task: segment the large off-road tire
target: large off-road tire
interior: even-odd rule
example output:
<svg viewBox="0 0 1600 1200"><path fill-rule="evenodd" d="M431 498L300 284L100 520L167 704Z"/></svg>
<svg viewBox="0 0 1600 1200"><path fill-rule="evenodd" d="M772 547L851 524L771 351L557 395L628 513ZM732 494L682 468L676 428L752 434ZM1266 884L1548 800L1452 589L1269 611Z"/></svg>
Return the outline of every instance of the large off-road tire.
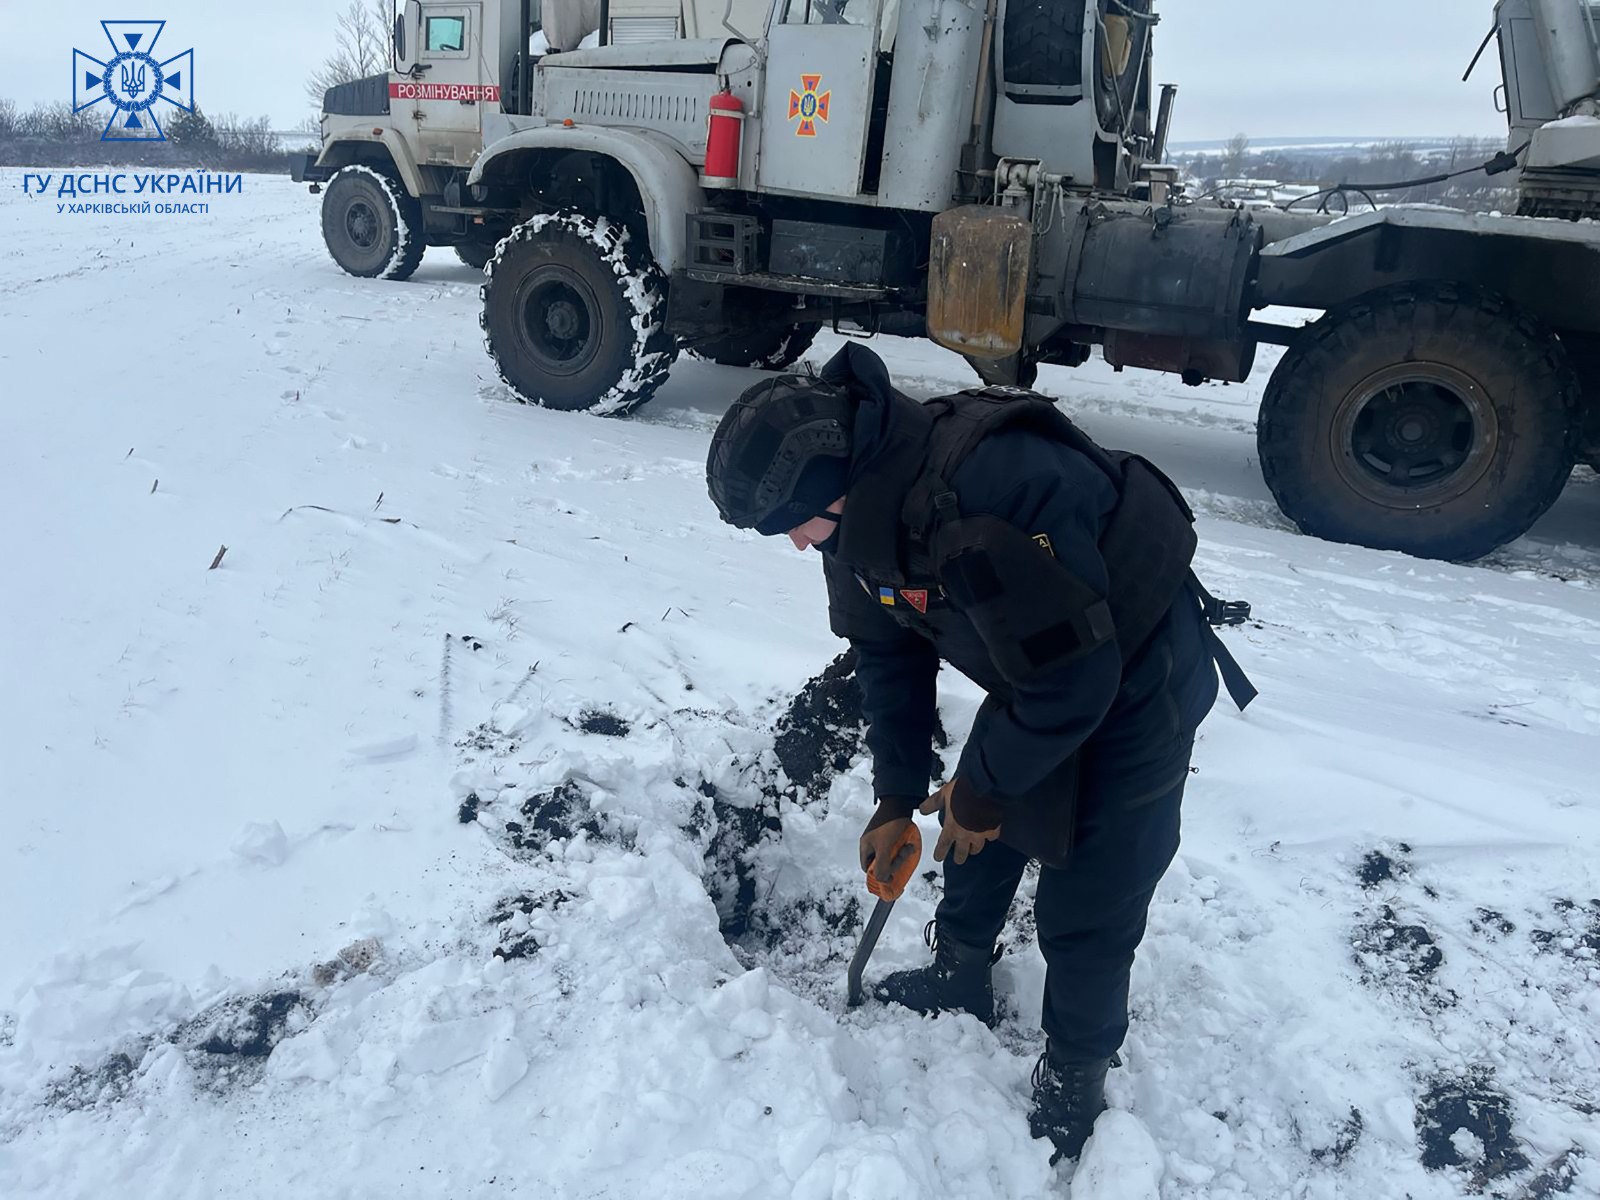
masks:
<svg viewBox="0 0 1600 1200"><path fill-rule="evenodd" d="M810 347L821 328L821 323L809 323L790 327L767 327L735 333L698 344L689 351L693 356L722 365L769 370L782 370L799 361Z"/></svg>
<svg viewBox="0 0 1600 1200"><path fill-rule="evenodd" d="M505 382L524 400L547 407L619 415L639 406L664 382L678 349L665 329L666 285L652 258L621 225L576 213L536 216L518 227L500 243L481 291L483 305L480 320L488 350Z"/></svg>
<svg viewBox="0 0 1600 1200"><path fill-rule="evenodd" d="M322 207L322 225L325 242L332 258L343 270L356 277L401 280L409 278L419 266L426 247L421 203L390 177L364 165L351 165L336 171L325 189Z"/></svg>
<svg viewBox="0 0 1600 1200"><path fill-rule="evenodd" d="M461 262L475 270L482 271L495 253L496 243L492 241L475 240L456 244L453 248L456 255Z"/></svg>
<svg viewBox="0 0 1600 1200"><path fill-rule="evenodd" d="M1304 332L1279 365L1267 388L1258 425L1258 446L1265 480L1283 511L1306 533L1327 539L1457 561L1474 559L1521 535L1553 504L1573 469L1580 388L1561 344L1548 330L1498 296L1451 284L1405 285L1374 294L1330 312Z"/></svg>

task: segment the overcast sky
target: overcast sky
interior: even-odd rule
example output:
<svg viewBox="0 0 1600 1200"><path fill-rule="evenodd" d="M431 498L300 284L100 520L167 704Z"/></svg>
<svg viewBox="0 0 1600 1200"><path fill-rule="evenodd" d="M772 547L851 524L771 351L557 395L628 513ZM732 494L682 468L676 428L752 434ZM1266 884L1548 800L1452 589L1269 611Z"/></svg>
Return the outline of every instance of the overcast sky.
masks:
<svg viewBox="0 0 1600 1200"><path fill-rule="evenodd" d="M1208 140L1244 132L1260 143L1273 137L1503 135L1506 127L1491 101L1499 66L1491 54L1468 85L1459 78L1492 18L1492 0L1350 0L1315 4L1300 0L1157 0L1162 19L1157 46L1156 79L1181 85L1174 140ZM335 15L348 0L279 0L249 5L223 0L150 0L135 15L169 21L157 46L166 58L193 47L197 99L207 112L271 117L276 128L290 129L310 114L302 93L305 77L331 47ZM101 0L54 0L47 4L0 0L0 94L22 105L68 99L73 47L102 58L107 41L98 21L127 15L126 7Z"/></svg>

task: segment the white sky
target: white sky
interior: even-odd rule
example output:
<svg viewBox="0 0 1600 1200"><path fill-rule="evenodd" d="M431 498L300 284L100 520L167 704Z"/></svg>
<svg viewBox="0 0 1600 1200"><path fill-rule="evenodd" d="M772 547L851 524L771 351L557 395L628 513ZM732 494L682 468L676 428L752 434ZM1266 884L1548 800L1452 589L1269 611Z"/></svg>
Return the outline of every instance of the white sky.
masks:
<svg viewBox="0 0 1600 1200"><path fill-rule="evenodd" d="M1336 4L1291 0L1158 0L1162 20L1157 47L1156 80L1181 85L1175 141L1207 140L1243 131L1257 141L1292 136L1501 135L1506 129L1491 100L1499 65L1491 52L1469 85L1459 78L1492 18L1492 0L1343 0ZM246 6L226 0L155 0L141 5L134 15L168 20L158 46L169 56L193 47L197 100L209 114L269 115L277 128L290 129L310 113L302 98L305 76L331 49L335 15L348 0L278 0ZM129 16L130 9L104 0L0 0L0 94L24 106L68 98L73 47L98 56L107 43L98 21Z"/></svg>

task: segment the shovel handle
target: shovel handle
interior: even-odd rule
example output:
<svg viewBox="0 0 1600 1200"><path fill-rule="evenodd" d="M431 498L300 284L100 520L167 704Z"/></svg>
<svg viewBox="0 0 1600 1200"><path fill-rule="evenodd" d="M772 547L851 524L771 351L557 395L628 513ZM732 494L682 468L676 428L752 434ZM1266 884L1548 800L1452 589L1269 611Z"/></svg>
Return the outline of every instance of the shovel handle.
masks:
<svg viewBox="0 0 1600 1200"><path fill-rule="evenodd" d="M891 873L889 880L883 880L878 877L876 860L866 869L867 887L870 893L879 899L893 902L899 899L915 872L921 856L922 842L918 828L914 822L909 824L906 832L889 850Z"/></svg>

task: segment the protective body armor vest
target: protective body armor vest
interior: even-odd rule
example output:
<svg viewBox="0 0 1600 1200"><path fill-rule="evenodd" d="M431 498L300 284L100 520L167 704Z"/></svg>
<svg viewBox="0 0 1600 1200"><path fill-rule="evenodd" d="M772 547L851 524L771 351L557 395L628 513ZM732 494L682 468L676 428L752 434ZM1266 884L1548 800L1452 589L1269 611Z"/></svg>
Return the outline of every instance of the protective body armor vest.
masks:
<svg viewBox="0 0 1600 1200"><path fill-rule="evenodd" d="M980 632L998 678L980 662L952 663L992 692L1001 692L1115 639L1125 664L1138 654L1175 601L1191 587L1211 626L1243 622L1249 605L1217 603L1195 580L1190 566L1197 544L1192 513L1175 484L1141 455L1104 450L1045 398L1020 388L970 390L921 404L898 395L900 429L851 491L851 504L860 508L898 505L895 537L886 526L841 542L840 556L872 600L873 584L889 582L883 602L895 621L943 642L940 599L947 595ZM1020 428L1068 445L1104 472L1120 497L1097 543L1110 580L1107 595L1100 597L1057 563L1047 547L1003 520L982 514L964 516L949 481L972 451L987 437ZM1208 627L1213 655L1234 701L1243 708L1256 693L1219 639ZM851 637L845 606L834 605L834 632Z"/></svg>

